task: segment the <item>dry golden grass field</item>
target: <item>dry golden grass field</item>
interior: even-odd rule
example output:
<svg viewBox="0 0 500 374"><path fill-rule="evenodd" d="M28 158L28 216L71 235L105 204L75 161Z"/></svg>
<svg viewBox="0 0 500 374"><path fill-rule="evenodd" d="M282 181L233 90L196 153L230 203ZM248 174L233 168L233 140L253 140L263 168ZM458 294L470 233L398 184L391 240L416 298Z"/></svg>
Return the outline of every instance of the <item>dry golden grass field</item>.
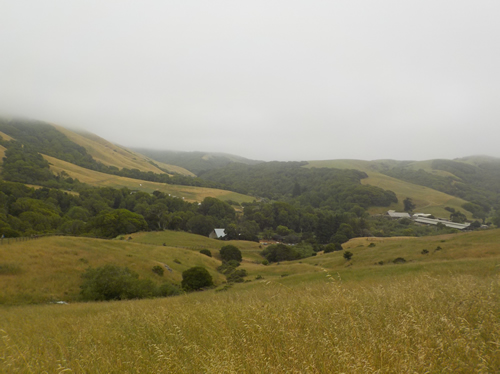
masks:
<svg viewBox="0 0 500 374"><path fill-rule="evenodd" d="M198 253L197 246L209 248L216 255L217 244L227 244L191 234L172 232L135 234L130 241L64 237L51 237L0 246L0 288L5 304L44 302L40 305L0 305L0 372L11 373L294 373L494 373L500 371L500 229L487 231L418 238L357 238L343 245L354 254L351 261L346 261L340 251L300 260L265 266L254 261L257 243L234 242L242 249L248 281L221 293L223 277L214 270L221 262ZM47 304L48 300L76 300L81 273L89 266L98 266L110 262L129 267L145 278L156 279L150 268L156 264L168 264L174 271L165 273L164 279L179 283L182 270L195 265L205 266L215 278L217 289L162 299L93 303ZM393 259L404 257L407 263L394 264ZM183 244L191 249L169 247Z"/></svg>
<svg viewBox="0 0 500 374"><path fill-rule="evenodd" d="M48 156L42 155L50 164L50 168L55 174L64 171L74 178L80 179L79 181L93 186L119 188L125 187L131 189L150 193L158 191L170 194L189 201L196 201L200 202L206 197L214 197L223 200L232 200L240 203L254 201L253 197L229 191L210 188L187 186L176 185L145 181L102 173L80 167L76 165Z"/></svg>
<svg viewBox="0 0 500 374"><path fill-rule="evenodd" d="M0 131L0 136L4 139L2 140L9 141L13 139L13 138L6 134Z"/></svg>
<svg viewBox="0 0 500 374"><path fill-rule="evenodd" d="M0 146L0 166L3 162L3 158L5 155L6 148L2 146Z"/></svg>
<svg viewBox="0 0 500 374"><path fill-rule="evenodd" d="M403 201L406 197L410 197L416 205L415 212L420 212L432 214L438 217L448 218L450 213L443 208L450 207L463 212L471 220L472 214L461 207L466 201L444 193L425 187L402 181L392 177L387 176L377 171L380 163L391 163L391 160L370 161L356 160L327 160L325 161L310 161L305 167L309 168L314 167L324 167L346 169L354 169L366 172L369 177L361 180L361 184L367 184L393 191L396 195L398 199L398 204L393 204L389 207L378 207L370 208L369 212L373 214L383 213L390 209L401 211L403 210ZM414 168L421 169L431 172L430 162L416 162Z"/></svg>
<svg viewBox="0 0 500 374"><path fill-rule="evenodd" d="M321 282L290 287L262 279L258 288L215 293L210 291L163 299L135 301L15 307L3 309L0 318L0 370L6 373L328 373L493 373L500 371L500 285L498 275L489 277L444 274L431 276L424 274L408 277L387 277L377 281L341 282L333 275L324 271Z"/></svg>

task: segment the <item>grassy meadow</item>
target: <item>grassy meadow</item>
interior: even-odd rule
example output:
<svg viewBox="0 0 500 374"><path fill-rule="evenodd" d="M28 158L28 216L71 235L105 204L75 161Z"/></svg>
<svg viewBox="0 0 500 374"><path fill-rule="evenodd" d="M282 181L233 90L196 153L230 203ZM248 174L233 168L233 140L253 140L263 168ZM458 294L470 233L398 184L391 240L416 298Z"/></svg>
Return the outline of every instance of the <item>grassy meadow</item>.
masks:
<svg viewBox="0 0 500 374"><path fill-rule="evenodd" d="M387 277L383 279L343 283L327 272L322 272L322 282L289 287L265 280L259 281L260 287L248 290L221 292L203 292L164 299L64 305L49 305L6 308L0 314L0 371L12 373L44 372L87 373L324 373L491 373L500 371L500 284L498 276L493 277L444 274L432 277L424 273L411 277Z"/></svg>
<svg viewBox="0 0 500 374"><path fill-rule="evenodd" d="M13 139L11 136L10 136L0 131L0 136L4 139L2 140L9 141Z"/></svg>
<svg viewBox="0 0 500 374"><path fill-rule="evenodd" d="M391 160L372 161L354 160L328 160L324 161L311 161L304 167L325 167L345 169L355 169L367 172L368 178L362 179L360 183L376 186L384 189L393 191L396 195L398 199L398 204L393 204L389 207L373 207L369 209L370 213L375 214L384 213L389 209L403 211L403 200L407 197L411 197L416 206L415 212L420 212L432 214L438 217L448 218L450 214L444 207L450 207L463 212L470 219L472 219L472 214L461 207L467 201L438 191L427 187L417 185L384 175L378 171L381 163L391 163ZM430 161L429 165L419 161L415 167L430 169Z"/></svg>
<svg viewBox="0 0 500 374"><path fill-rule="evenodd" d="M232 240L228 241L222 241L215 239L211 239L201 235L197 235L181 231L176 231L167 230L159 232L142 232L129 235L133 238L134 242L161 246L165 243L167 246L182 247L198 251L201 249L209 249L214 257L217 257L219 251L222 246L231 244L239 248L242 252L244 261L247 262L258 260L262 261L262 258L259 254L262 250L257 242Z"/></svg>
<svg viewBox="0 0 500 374"><path fill-rule="evenodd" d="M229 191L210 188L175 185L140 180L112 175L99 172L83 168L73 164L46 155L42 156L51 164L50 168L55 174L64 171L74 178L80 179L79 181L93 186L119 188L125 187L133 190L137 190L149 193L156 191L167 193L179 197L183 197L188 201L197 201L201 202L205 197L214 197L223 200L232 200L240 203L245 202L251 202L255 199L253 197Z"/></svg>
<svg viewBox="0 0 500 374"><path fill-rule="evenodd" d="M215 254L222 242L191 234L175 232L133 234L131 240L103 240L87 238L52 237L0 246L0 288L3 298L11 298L8 304L42 302L38 305L0 305L0 372L12 373L67 372L138 373L409 373L491 373L500 371L500 229L420 238L356 238L343 245L354 254L351 261L346 261L340 251L295 261L265 266L254 261L258 243L233 242L242 249L244 260L241 266L248 271L247 281L221 292L223 277L214 271L221 261L199 254L196 246L208 248ZM98 266L112 261L138 272L141 277L159 277L150 272L153 265L167 263L174 273L165 272L164 279L179 283L182 269L197 265L205 266L216 278L217 289L162 299L91 303L49 304L50 300L66 300L78 290L80 275L88 266ZM392 263L398 257L406 258L406 263Z"/></svg>
<svg viewBox="0 0 500 374"><path fill-rule="evenodd" d="M108 240L88 238L62 237L48 237L24 242L0 245L0 304L23 304L52 302L60 300L72 302L79 299L81 275L89 267L97 267L111 263L124 267L128 267L139 274L140 278L150 278L158 284L168 280L180 285L183 271L193 266L203 266L210 272L216 284L220 284L226 279L215 270L220 265L220 261L201 254L197 251L180 248L148 245L122 240ZM167 264L173 271L166 270L162 278L152 272L152 266Z"/></svg>

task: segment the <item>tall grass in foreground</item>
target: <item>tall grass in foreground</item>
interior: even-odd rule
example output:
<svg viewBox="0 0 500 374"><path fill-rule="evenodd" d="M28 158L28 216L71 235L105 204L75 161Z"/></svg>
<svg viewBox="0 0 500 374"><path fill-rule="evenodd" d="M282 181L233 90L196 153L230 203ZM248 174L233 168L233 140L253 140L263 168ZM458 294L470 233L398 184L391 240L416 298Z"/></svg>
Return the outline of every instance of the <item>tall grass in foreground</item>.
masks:
<svg viewBox="0 0 500 374"><path fill-rule="evenodd" d="M325 273L325 284L296 286L292 289L279 284L262 282L262 288L239 292L205 292L167 299L67 305L11 307L2 309L0 316L0 371L8 373L48 372L101 373L411 373L491 373L500 371L500 276L479 277L467 275L419 276L408 278L393 277L379 282L368 281L344 284Z"/></svg>

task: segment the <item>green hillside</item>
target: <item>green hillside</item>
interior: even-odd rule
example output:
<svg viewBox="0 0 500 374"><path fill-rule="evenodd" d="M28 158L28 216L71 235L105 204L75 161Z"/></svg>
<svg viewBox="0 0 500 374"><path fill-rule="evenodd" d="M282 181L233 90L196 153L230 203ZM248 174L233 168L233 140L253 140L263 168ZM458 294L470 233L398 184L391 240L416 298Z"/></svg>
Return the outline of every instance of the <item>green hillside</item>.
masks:
<svg viewBox="0 0 500 374"><path fill-rule="evenodd" d="M374 207L370 209L370 213L382 213L390 209L403 211L403 199L410 197L416 205L415 212L419 212L432 214L438 217L449 217L450 213L443 208L448 207L462 211L470 220L472 217L472 213L465 211L462 207L467 201L441 192L427 187L411 183L383 174L381 171L389 170L397 166L402 162L391 160L364 161L360 160L326 160L324 161L309 161L305 167L310 168L320 168L325 167L329 168L350 169L354 169L364 171L369 177L361 180L362 184L375 186L392 191L396 194L398 200L398 204L393 204L388 208L380 208ZM417 162L415 167L428 166L428 162Z"/></svg>

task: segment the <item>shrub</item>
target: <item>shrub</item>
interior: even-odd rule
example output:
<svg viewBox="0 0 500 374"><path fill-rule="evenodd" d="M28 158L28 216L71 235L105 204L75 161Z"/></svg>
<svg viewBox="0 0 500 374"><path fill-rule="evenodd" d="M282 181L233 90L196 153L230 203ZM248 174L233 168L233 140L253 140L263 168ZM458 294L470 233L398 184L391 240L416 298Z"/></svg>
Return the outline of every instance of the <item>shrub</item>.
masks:
<svg viewBox="0 0 500 374"><path fill-rule="evenodd" d="M267 259L263 259L261 263L266 266L269 265L269 261Z"/></svg>
<svg viewBox="0 0 500 374"><path fill-rule="evenodd" d="M398 264L404 263L407 261L404 258L400 257L396 258L394 261L393 259L393 263Z"/></svg>
<svg viewBox="0 0 500 374"><path fill-rule="evenodd" d="M354 254L348 251L347 251L345 252L344 252L343 256L347 261L351 260L351 259L353 255Z"/></svg>
<svg viewBox="0 0 500 374"><path fill-rule="evenodd" d="M376 244L372 242L372 243L369 244L368 247L371 248L376 246Z"/></svg>
<svg viewBox="0 0 500 374"><path fill-rule="evenodd" d="M323 250L324 250L324 246L320 244L316 243L313 244L313 249L315 252L319 252Z"/></svg>
<svg viewBox="0 0 500 374"><path fill-rule="evenodd" d="M226 277L228 283L240 283L244 281L243 277L247 276L247 273L245 269L237 269L239 270L235 270Z"/></svg>
<svg viewBox="0 0 500 374"><path fill-rule="evenodd" d="M201 252L200 253L205 255L209 257L213 257L212 256L211 252L207 249L203 249L199 251Z"/></svg>
<svg viewBox="0 0 500 374"><path fill-rule="evenodd" d="M122 268L115 265L108 264L97 268L88 268L82 276L84 283L80 286L81 290L80 294L84 300L100 301L107 300L117 300L137 298L152 297L156 291L154 283L150 280L138 280L138 274L126 268Z"/></svg>
<svg viewBox="0 0 500 374"><path fill-rule="evenodd" d="M181 263L178 259L174 259L173 262L178 264L182 264Z"/></svg>
<svg viewBox="0 0 500 374"><path fill-rule="evenodd" d="M429 252L427 249L423 249L421 252L421 254L428 254Z"/></svg>
<svg viewBox="0 0 500 374"><path fill-rule="evenodd" d="M435 250L436 251L438 251L442 249L440 246L437 246Z"/></svg>
<svg viewBox="0 0 500 374"><path fill-rule="evenodd" d="M159 266L160 265L155 265L154 267L153 265L152 272L160 276L163 276L164 275L164 271L163 267Z"/></svg>
<svg viewBox="0 0 500 374"><path fill-rule="evenodd" d="M227 262L224 262L221 266L217 267L217 271L227 276L228 275L232 273L240 264L236 261L235 260L231 260Z"/></svg>
<svg viewBox="0 0 500 374"><path fill-rule="evenodd" d="M180 295L183 291L177 286L168 282L164 282L158 289L158 296L165 297Z"/></svg>
<svg viewBox="0 0 500 374"><path fill-rule="evenodd" d="M282 244L277 244L275 245L271 245L263 251L261 253L262 257L263 256L270 262L288 261L295 260L301 258L300 254L292 248Z"/></svg>
<svg viewBox="0 0 500 374"><path fill-rule="evenodd" d="M225 245L227 246L223 246L220 250L220 254L222 261L226 262L232 260L236 260L234 261L241 262L242 260L242 256L241 252L238 248L233 245Z"/></svg>
<svg viewBox="0 0 500 374"><path fill-rule="evenodd" d="M342 251L343 249L341 244L337 242L335 243L331 243L327 244L324 248L324 253L330 253L336 251Z"/></svg>
<svg viewBox="0 0 500 374"><path fill-rule="evenodd" d="M193 291L198 290L204 288L213 286L213 281L212 277L206 269L198 266L188 269L181 274L183 279L181 283L183 289L187 291Z"/></svg>

